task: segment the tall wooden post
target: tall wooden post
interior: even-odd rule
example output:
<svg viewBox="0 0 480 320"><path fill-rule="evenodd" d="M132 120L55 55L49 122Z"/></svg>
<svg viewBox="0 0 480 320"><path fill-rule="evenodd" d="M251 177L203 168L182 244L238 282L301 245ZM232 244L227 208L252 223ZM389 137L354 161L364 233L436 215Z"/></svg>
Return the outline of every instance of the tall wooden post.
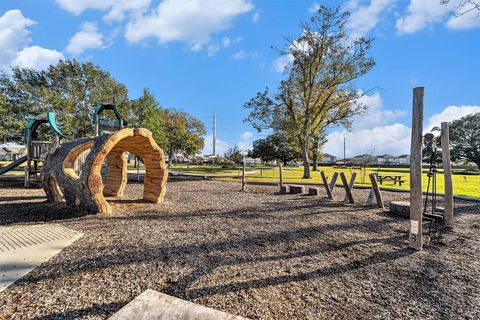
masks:
<svg viewBox="0 0 480 320"><path fill-rule="evenodd" d="M442 158L444 177L444 219L445 227L452 228L453 226L453 192L452 175L450 155L449 142L449 127L448 122L441 122L441 138L442 154Z"/></svg>
<svg viewBox="0 0 480 320"><path fill-rule="evenodd" d="M417 250L422 250L423 241L422 236L422 139L424 102L423 104L424 91L424 87L418 87L413 89L413 100L412 123L410 157L410 219L409 242L409 246Z"/></svg>
<svg viewBox="0 0 480 320"><path fill-rule="evenodd" d="M282 164L280 161L278 165L279 171L279 187L280 193L282 192L283 188L283 175Z"/></svg>
<svg viewBox="0 0 480 320"><path fill-rule="evenodd" d="M376 199L378 208L385 210L385 209L380 189L378 185L377 175L376 173L372 173L369 175L372 187L370 191L369 198L370 199L371 194L373 199L373 194L374 194ZM367 199L367 204L370 205L372 200Z"/></svg>
<svg viewBox="0 0 480 320"><path fill-rule="evenodd" d="M244 156L242 163L243 161L242 172L242 184L241 191L245 191L245 187L246 181L245 177L246 171L246 161Z"/></svg>

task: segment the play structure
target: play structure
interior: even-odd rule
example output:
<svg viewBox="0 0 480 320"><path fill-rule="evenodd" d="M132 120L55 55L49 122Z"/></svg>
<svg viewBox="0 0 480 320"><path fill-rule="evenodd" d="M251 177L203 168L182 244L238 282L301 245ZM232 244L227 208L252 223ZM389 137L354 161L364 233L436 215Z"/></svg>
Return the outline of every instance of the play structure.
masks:
<svg viewBox="0 0 480 320"><path fill-rule="evenodd" d="M84 211L107 214L112 212L112 208L106 200L104 196L122 197L127 181L127 163L125 155L127 151L142 158L146 166L143 199L157 204L163 201L168 172L166 168L163 151L155 142L152 137L151 132L145 129L137 128L133 129L127 128L108 135L105 134L94 138L82 138L73 140L63 144L47 156L44 163L44 177L42 185L49 201L62 202L64 199L67 205L80 207ZM89 152L80 172L74 169L75 159L87 149ZM103 181L101 171L105 159L108 167L105 182Z"/></svg>
<svg viewBox="0 0 480 320"><path fill-rule="evenodd" d="M57 125L55 115L53 112L49 112L37 116L29 121L24 130L23 141L24 139L27 149L27 154L6 166L0 169L0 174L4 174L26 162L25 173L25 186L28 187L34 182L40 182L41 176L41 164L49 152L59 146L61 137L64 137ZM42 124L47 124L54 138L53 141L42 141L38 140L38 130Z"/></svg>
<svg viewBox="0 0 480 320"><path fill-rule="evenodd" d="M105 102L97 105L92 116L92 121L95 127L95 137L88 137L71 140L60 145L60 140L63 136L57 125L55 115L51 112L40 115L29 121L24 132L24 138L27 148L27 155L0 169L0 174L5 173L26 162L25 175L25 186L29 186L33 181L41 184L49 201L58 202L65 201L68 206L76 206L87 212L108 214L112 212L112 208L106 200L104 196L122 197L127 181L127 166L126 151L141 158L146 168L143 199L150 202L159 203L163 201L168 172L166 168L163 151L155 142L150 131L140 128L125 128L128 124L118 110L114 99L110 102ZM53 141L39 141L39 126L46 123L53 134ZM113 115L102 119L101 115L106 115L105 111L112 111Z"/></svg>
<svg viewBox="0 0 480 320"><path fill-rule="evenodd" d="M98 136L115 132L120 130L127 126L128 122L124 119L118 110L115 98L113 98L112 101L104 102L97 105L93 113L92 118L93 123L95 128L95 136ZM101 116L104 111L113 111L113 114L116 120L112 120L105 118L101 118Z"/></svg>

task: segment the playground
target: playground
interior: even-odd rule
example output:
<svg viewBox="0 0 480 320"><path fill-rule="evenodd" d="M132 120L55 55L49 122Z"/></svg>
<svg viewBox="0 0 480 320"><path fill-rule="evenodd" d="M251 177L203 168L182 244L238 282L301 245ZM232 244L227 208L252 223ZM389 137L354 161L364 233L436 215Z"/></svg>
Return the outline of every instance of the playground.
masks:
<svg viewBox="0 0 480 320"><path fill-rule="evenodd" d="M32 118L25 131L27 155L2 169L5 173L25 163L23 179L0 179L0 314L7 319L19 316L34 319L105 319L129 307L142 294L163 294L166 300L176 299L175 305L161 306L156 312L180 314L187 308L193 310L208 307L211 313L223 312L253 319L382 318L478 318L480 298L478 272L480 202L453 197L449 147L438 150L435 143L449 144L448 122L424 135L420 117L413 118L410 172L395 181L410 193L389 190L379 171L356 172L346 169L321 170L317 181L307 186L295 184L297 180L288 168L257 168L247 173L245 162L239 175L229 169L224 176L211 166L204 170L216 173L219 180L209 181L205 175L193 172L199 167L167 169L163 150L154 140L151 132L143 128L130 128L118 111L114 100L98 104L93 114L96 135L61 142L63 135L56 125L55 114L49 113ZM423 88L414 88L414 113L423 110ZM144 169L130 173L126 153L137 156ZM37 129L44 124L54 141L39 141ZM428 169L422 172L422 153L430 158ZM440 151L443 172L436 170ZM263 177L274 180L277 169L279 181L262 181ZM110 118L99 117L105 111L110 112ZM430 144L431 151L424 151L423 144ZM355 181L367 188L353 188Z"/></svg>
<svg viewBox="0 0 480 320"><path fill-rule="evenodd" d="M145 290L151 289L216 309L254 319L373 318L474 319L479 317L479 232L478 214L480 207L470 202L455 201L455 232L445 233L427 250L416 252L408 248L408 237L405 220L378 209L346 204L321 197L276 194L277 188L265 186L249 186L244 193L239 192L239 184L229 182L177 179L169 181L164 203L160 205L134 200L142 196L143 186L132 178L125 188L125 199L112 202L113 215L88 215L56 203L46 203L42 189L24 189L21 184L0 188L0 215L3 226L39 224L60 224L84 234L80 239L0 293L0 313L6 320L18 316L31 319L106 319ZM382 192L385 202L408 199L408 193ZM369 190L354 189L355 198L365 198ZM335 199L343 199L344 191L338 188L333 191Z"/></svg>

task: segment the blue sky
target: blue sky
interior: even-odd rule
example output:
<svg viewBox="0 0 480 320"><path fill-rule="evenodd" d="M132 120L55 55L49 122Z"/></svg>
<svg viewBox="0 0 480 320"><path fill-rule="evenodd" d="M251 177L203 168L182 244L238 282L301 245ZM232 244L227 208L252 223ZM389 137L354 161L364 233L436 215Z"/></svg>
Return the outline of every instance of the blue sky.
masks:
<svg viewBox="0 0 480 320"><path fill-rule="evenodd" d="M213 112L217 114L218 153L237 143L243 149L249 148L254 139L264 137L242 121L248 114L242 104L266 86L274 89L282 77L281 69L283 61L271 47L283 47L285 37L294 37L300 34L299 22L309 18L318 2L329 6L341 5L353 12L348 26L353 34L375 37L371 55L378 63L371 72L357 82L359 90L373 90L363 101L370 106L369 114L355 119L353 130L349 132L342 128L329 129L329 141L323 150L341 157L344 136L347 140L347 157L366 152L399 154L408 153L409 147L412 87L425 86L425 126L429 127L474 112L480 112L480 19L475 12L455 18L454 1L447 7L439 5L440 0L311 1L301 0L81 0L0 0L0 69L7 70L13 64L41 69L61 58L91 61L109 71L116 78L127 85L131 98L139 96L145 87L150 88L162 106L184 109L204 121L208 130L205 153L211 152L211 129Z"/></svg>

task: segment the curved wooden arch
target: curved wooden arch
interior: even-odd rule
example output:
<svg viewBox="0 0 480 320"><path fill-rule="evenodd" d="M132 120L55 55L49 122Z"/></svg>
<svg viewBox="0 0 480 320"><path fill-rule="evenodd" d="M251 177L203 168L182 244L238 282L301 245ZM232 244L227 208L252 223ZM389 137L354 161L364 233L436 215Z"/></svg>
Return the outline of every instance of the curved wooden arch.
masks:
<svg viewBox="0 0 480 320"><path fill-rule="evenodd" d="M142 158L145 164L146 170L144 185L143 199L157 204L163 201L168 173L165 164L163 151L155 142L150 131L143 129L124 129L110 135L93 138L76 139L64 144L47 157L44 166L44 179L43 186L49 200L59 202L58 189L63 193L67 205L83 207L87 211L107 214L113 212L111 208L104 196L122 197L127 181L127 164L125 153L127 151ZM74 169L74 163L77 157L89 148L90 150L79 176ZM106 159L108 169L105 184L102 180L102 165ZM60 188L53 187L56 182Z"/></svg>

